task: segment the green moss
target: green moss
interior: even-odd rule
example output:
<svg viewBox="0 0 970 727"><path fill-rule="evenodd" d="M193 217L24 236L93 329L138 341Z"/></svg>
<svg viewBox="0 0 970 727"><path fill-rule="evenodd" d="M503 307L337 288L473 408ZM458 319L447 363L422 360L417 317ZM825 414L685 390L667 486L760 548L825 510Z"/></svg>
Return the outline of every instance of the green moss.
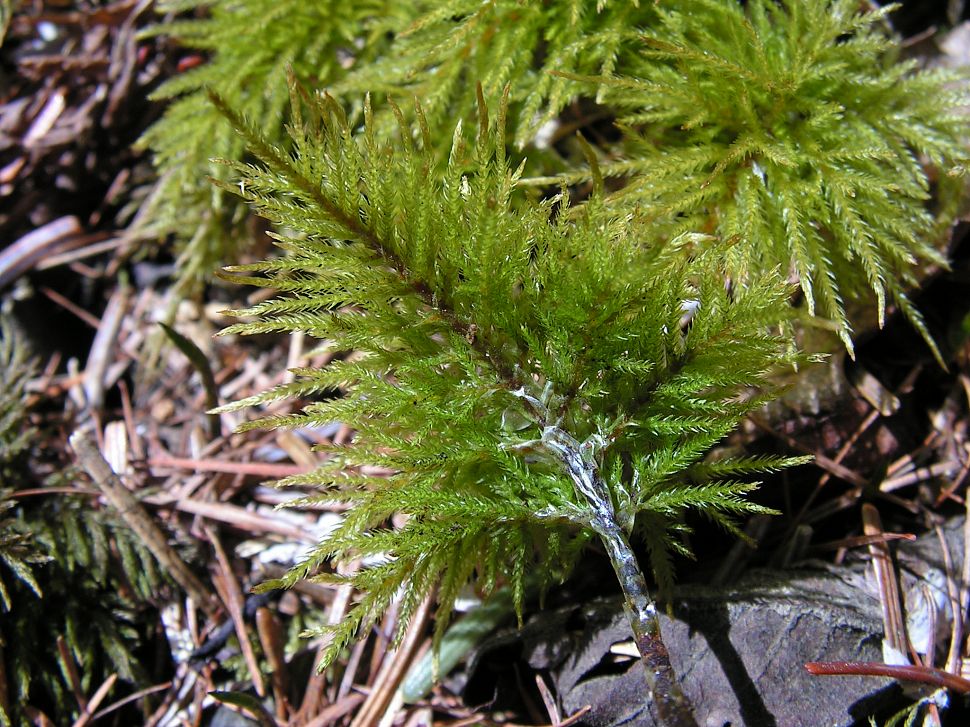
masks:
<svg viewBox="0 0 970 727"><path fill-rule="evenodd" d="M968 126L966 77L947 70L920 70L915 61L899 61L900 45L884 28L892 6L869 12L853 0L754 0L743 5L725 0L698 0L687 9L663 8L656 28L644 35L643 52L622 77L607 79L606 100L620 110L628 140L627 160L605 165L605 173L629 175L629 182L610 202L646 216L675 235L682 230L702 230L739 242L728 251L728 270L734 280L756 279L767 270L779 269L796 275L810 310L830 319L851 353L853 340L844 300L874 296L881 325L888 301L894 302L940 356L906 290L915 283L919 264L947 265L937 240L942 227L930 211L931 188L927 165L947 174L963 174L967 155Z"/></svg>
<svg viewBox="0 0 970 727"><path fill-rule="evenodd" d="M684 549L672 535L684 529L682 513L694 507L731 530L734 516L761 510L743 497L755 485L734 475L792 464L792 460L743 460L716 466L699 464L706 451L761 401L756 392L776 365L796 358L778 327L790 289L773 275L727 290L717 254L689 257L683 250L698 238L689 234L669 245L651 245L652 228L590 214L573 221L550 214L557 201L513 204L517 172L506 166L503 105L497 124L481 116L476 144L467 147L460 126L447 164L436 159L432 137L403 129L398 146L382 142L369 125L354 133L334 100L307 100L308 119L292 130L292 155L283 153L233 111L225 109L260 160L257 166L233 165L240 178L231 187L287 235L276 236L285 256L231 269L235 281L277 289L281 296L237 313L257 320L229 327L226 333L305 332L335 349L361 352L361 359L296 371L295 382L226 407L231 410L283 399L304 400L339 388L344 396L308 403L298 413L260 418L244 428L318 425L341 420L359 433L352 447L333 449L331 460L315 473L288 480L323 488L313 501L350 503L344 522L307 560L274 585L290 585L333 560L384 558L348 576L326 576L360 590L361 600L334 632L327 658L333 659L348 640L372 625L402 588L401 630L424 597L437 587L440 636L457 593L471 579L486 593L508 580L520 608L524 574L541 558L546 583L563 575L597 529L598 517L560 462L558 444L573 440L607 488L617 522L630 534L641 518L655 573L664 585L671 579L667 549ZM396 512L408 516L404 528L388 529L384 523ZM368 465L390 471L388 478L362 474Z"/></svg>

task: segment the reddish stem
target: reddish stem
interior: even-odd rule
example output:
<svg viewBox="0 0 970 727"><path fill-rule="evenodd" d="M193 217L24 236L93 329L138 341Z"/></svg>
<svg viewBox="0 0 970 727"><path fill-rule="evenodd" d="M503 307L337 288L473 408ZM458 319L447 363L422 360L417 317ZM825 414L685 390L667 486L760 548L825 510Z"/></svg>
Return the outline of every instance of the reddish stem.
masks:
<svg viewBox="0 0 970 727"><path fill-rule="evenodd" d="M845 675L868 676L884 676L903 681L916 682L949 689L962 694L970 694L970 681L947 671L927 666L895 665L873 662L833 661L835 662L810 662L805 664L805 669L813 675Z"/></svg>

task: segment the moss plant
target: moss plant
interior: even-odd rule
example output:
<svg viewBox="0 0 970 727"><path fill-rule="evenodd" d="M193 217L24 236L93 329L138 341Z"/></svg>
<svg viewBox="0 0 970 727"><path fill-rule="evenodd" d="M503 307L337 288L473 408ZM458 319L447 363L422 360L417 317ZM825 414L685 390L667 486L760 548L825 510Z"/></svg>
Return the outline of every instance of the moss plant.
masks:
<svg viewBox="0 0 970 727"><path fill-rule="evenodd" d="M962 171L968 117L957 110L967 98L953 73L918 71L912 62L899 62L899 45L885 29L891 6L870 13L856 0L662 1L507 0L388 3L384 0L350 3L253 0L173 0L160 5L167 12L208 9L205 17L162 24L150 33L168 35L207 56L203 64L169 81L156 96L175 101L142 142L153 149L161 178L139 234L174 235L181 252L180 279L195 286L218 263L236 260L249 236L240 227L246 213L221 187L206 184L207 175L224 181L225 169L209 162L212 157L241 160L244 148L204 96L211 87L255 121L275 143L284 143L286 90L283 69L291 65L296 76L354 102L366 92L421 98L433 137L446 149L448 129L455 119L474 120L476 82L493 96L509 83L514 141L525 146L543 122L555 118L574 95L585 90L623 117L625 159L605 165L606 174L627 176L629 182L608 206L638 211L675 234L700 230L742 242L730 248L728 272L736 278L779 267L797 276L810 312L825 316L852 352L852 326L845 302L873 295L881 324L887 304L894 302L932 344L921 317L906 294L919 264L946 264L937 244L941 228L926 207L931 191L925 164L951 174ZM377 125L380 133L397 133L393 121Z"/></svg>
<svg viewBox="0 0 970 727"><path fill-rule="evenodd" d="M145 605L157 596L163 580L152 557L139 539L107 514L91 508L90 498L33 492L29 497L16 497L17 490L37 488L30 465L35 454L29 448L37 433L25 426L25 384L33 373L26 351L4 319L0 324L0 725L34 723L38 708L52 724L70 724L81 714L68 666L59 656L58 641L62 639L83 693L92 694L113 672L124 682L146 686L149 681L135 652L155 626L142 617ZM54 476L46 484L61 488L73 486L77 475L69 469Z"/></svg>
<svg viewBox="0 0 970 727"><path fill-rule="evenodd" d="M22 580L10 583L11 607L0 615L0 636L10 704L9 718L16 724L25 723L26 707L40 709L56 724L71 724L80 714L68 667L58 653L57 642L61 637L79 677L82 692L89 697L113 672L120 678L119 688L141 688L151 684L141 652L155 637L157 624L150 606L165 583L151 555L134 533L107 513L91 509L90 498L53 494L21 499L12 512L18 531L30 535L30 553L48 562L32 567L37 590ZM46 484L69 488L79 475L69 470Z"/></svg>
<svg viewBox="0 0 970 727"><path fill-rule="evenodd" d="M250 238L243 226L245 211L232 196L206 182L209 176L224 180L225 168L212 164L211 158L242 159L243 146L205 97L210 87L257 122L271 140L283 142L287 91L284 70L289 66L298 78L356 101L366 93L384 92L399 98L420 97L433 130L445 130L444 147L456 117L474 122L476 83L495 96L509 83L517 112L516 141L524 146L543 122L554 118L571 99L579 85L549 72L611 73L636 44L637 32L655 16L652 1L614 0L594 4L579 0L546 2L513 0L428 2L264 0L169 0L157 4L160 13L181 13L179 20L163 22L142 35L167 37L198 54L199 64L166 82L154 96L172 102L165 115L139 142L153 152L160 178L136 234L157 239L174 236L181 256L178 277L189 290L195 289L216 265L237 260ZM391 117L381 128L394 134L396 127Z"/></svg>
<svg viewBox="0 0 970 727"><path fill-rule="evenodd" d="M381 40L382 23L387 23L408 5L377 0L344 1L334 0L172 0L157 3L159 12L174 13L194 12L206 15L161 23L143 35L170 37L197 54L200 64L171 78L154 94L154 98L173 100L162 118L146 132L139 144L151 149L160 178L136 235L161 239L173 235L180 255L178 278L193 293L216 266L237 259L250 239L242 224L246 213L233 196L208 183L207 178L225 179L225 168L212 163L213 158L242 159L243 145L226 121L207 100L206 88L214 88L258 123L276 141L283 140L288 94L285 71L288 67L301 79L324 86L344 74L346 65L368 61Z"/></svg>
<svg viewBox="0 0 970 727"><path fill-rule="evenodd" d="M162 178L154 203L154 233L174 233L182 240L182 280L197 280L217 260L235 260L239 248L230 232L248 203L273 225L281 256L229 269L231 280L276 289L278 296L239 313L255 320L230 327L228 333L305 332L332 349L358 351L362 357L298 371L293 382L229 406L236 409L291 399L295 413L257 419L246 427L348 424L358 433L352 447L333 447L323 468L287 482L322 487L310 500L352 503L341 526L274 587L312 576L352 585L360 597L343 622L328 629L327 663L377 622L394 598L400 598L398 639L423 600L437 598L436 644L440 642L456 595L470 581L486 595L507 584L521 614L525 573L535 565L546 586L565 575L585 545L597 540L612 560L660 717L669 724L694 723L663 647L655 606L629 542L642 541L661 591L672 582L671 553L687 554L684 513L695 509L734 533L734 518L760 509L747 499L750 474L790 465L791 459L706 460L708 450L769 396L772 368L797 362L786 321L797 282L810 314L826 318L852 354L851 302L873 298L881 326L888 306L898 307L940 355L907 292L922 265L947 265L938 240L946 215L934 216L932 181L958 177L966 160L967 98L960 76L900 60L900 46L888 31L888 8L870 10L857 0L600 0L307 3L290 0L194 0L165 4L167 10L209 9L208 19L168 24L160 30L209 55L208 62L165 85L160 95L178 99L144 141L154 148ZM542 202L518 193L523 167L509 162L505 118L521 148L583 88L621 117L623 157L610 148L588 171L553 170L568 181L593 181L588 203L570 209L567 192ZM362 93L419 96L414 115L391 105L374 115ZM282 68L338 96L309 97L285 88ZM506 92L496 123L490 122L482 99ZM339 576L332 565L360 558L367 565ZM619 191L604 195L603 174L623 178ZM341 102L365 118L347 121ZM206 174L216 181L212 192L199 185ZM461 126L479 126L472 143Z"/></svg>
<svg viewBox="0 0 970 727"><path fill-rule="evenodd" d="M0 610L9 611L12 607L11 588L4 579L11 575L37 596L43 595L34 573L34 567L47 562L48 558L37 546L29 529L12 513L17 503L9 497L34 433L24 422L26 383L33 374L33 367L25 347L13 333L13 328L5 317L0 317L0 566ZM0 712L5 705L0 704Z"/></svg>
<svg viewBox="0 0 970 727"><path fill-rule="evenodd" d="M776 327L791 290L772 274L727 289L718 252L691 257L683 252L697 237L687 234L669 245L653 245L649 227L590 213L572 221L552 213L558 200L512 206L517 174L505 161L504 104L493 125L482 107L476 142L468 147L459 124L447 163L436 160L426 126L402 130L397 147L381 142L368 122L360 132L351 131L334 100L309 99L304 122L295 102L291 156L272 144L255 127L220 102L261 163L230 166L240 177L228 186L287 234L275 236L285 256L230 269L236 281L276 289L281 295L237 314L257 318L225 331L245 334L304 331L333 349L361 351L361 359L298 370L296 381L226 407L235 410L283 399L300 401L339 388L344 396L304 404L297 413L259 418L244 428L319 425L339 419L357 430L352 446L330 448L331 460L311 474L283 481L321 486L313 501L352 503L341 526L274 587L311 576L354 585L361 599L333 630L324 663L333 660L349 640L366 632L400 593L398 639L421 601L436 591L439 606L436 633L440 639L459 590L472 580L485 595L507 581L521 612L524 573L535 572L547 583L561 577L592 538L601 540L616 570L658 707L676 725L689 715L660 639L656 612L628 540L643 540L660 585L671 582L669 551L683 552L683 512L693 508L734 532L733 517L762 510L744 497L755 485L742 475L792 464L790 459L743 459L708 464L703 455L761 401L768 371L795 357ZM349 576L335 575L325 564L360 557L370 563ZM395 512L408 516L399 530L386 524ZM388 477L365 474L367 467L384 468Z"/></svg>
<svg viewBox="0 0 970 727"><path fill-rule="evenodd" d="M555 118L582 87L552 71L608 74L622 67L634 55L639 35L656 17L653 0L601 0L595 3L584 0L490 0L449 0L426 5L375 63L358 65L334 90L339 95L383 92L395 98L419 97L432 130L453 128L455 118L474 123L476 110L475 87L480 83L488 97L498 97L507 84L510 89L514 142L525 147L542 124Z"/></svg>
<svg viewBox="0 0 970 727"><path fill-rule="evenodd" d="M893 5L871 11L855 0L753 0L744 4L727 0L698 0L682 8L661 3L657 25L644 35L642 55L622 77L594 79L607 85L606 100L620 110L630 143L626 160L606 165L607 174L629 175L629 182L611 202L645 215L672 230L706 230L725 239L739 239L727 256L729 273L737 280L752 279L779 266L796 274L810 311L829 317L851 354L851 327L844 301L869 294L875 298L881 326L888 301L895 303L940 356L906 290L914 282L918 264L946 265L935 238L927 164L946 174L962 174L970 121L965 78L947 70L920 71L915 61L899 61L900 45L884 28Z"/></svg>

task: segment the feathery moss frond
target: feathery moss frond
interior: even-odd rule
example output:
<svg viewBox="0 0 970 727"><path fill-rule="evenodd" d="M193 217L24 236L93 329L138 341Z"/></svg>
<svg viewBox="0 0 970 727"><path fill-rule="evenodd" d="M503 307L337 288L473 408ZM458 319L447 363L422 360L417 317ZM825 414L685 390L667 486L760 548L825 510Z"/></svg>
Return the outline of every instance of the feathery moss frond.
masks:
<svg viewBox="0 0 970 727"><path fill-rule="evenodd" d="M13 710L12 719L25 719L20 708L33 704L49 704L48 715L58 723L69 723L77 718L79 708L71 684L62 670L54 643L62 636L77 667L83 690L90 693L113 672L123 681L141 688L150 682L136 653L157 627L145 608L158 594L164 581L152 556L135 534L105 513L93 510L86 498L54 494L22 500L14 511L18 529L29 534L31 554L47 562L31 571L36 583L32 585L18 581L11 584L11 607L0 621L0 637ZM65 472L53 484L70 484L76 473ZM39 643L51 648L37 649Z"/></svg>
<svg viewBox="0 0 970 727"><path fill-rule="evenodd" d="M894 301L940 357L918 312L905 295L918 263L947 264L934 244L934 219L928 208L930 185L924 161L947 173L960 172L967 159L968 115L965 77L945 70L919 71L913 62L898 62L899 46L881 27L892 6L870 12L853 0L754 0L743 4L730 0L698 0L687 7L660 5L658 23L645 33L643 53L622 78L595 78L608 86L601 93L620 110L630 139L628 160L603 166L606 173L630 175L630 182L613 200L672 227L671 235L685 229L716 231L719 236L741 240L728 252L729 272L737 279L754 279L777 266L796 273L810 309L832 319L847 349L852 352L851 327L844 302L872 291L882 323L887 301Z"/></svg>
<svg viewBox="0 0 970 727"><path fill-rule="evenodd" d="M286 80L287 68L302 80L325 85L340 77L350 63L365 63L381 41L383 24L402 11L402 4L376 0L345 2L338 0L171 0L157 3L159 12L208 12L206 17L161 23L145 34L169 36L202 55L201 64L169 79L153 97L173 100L163 117L145 133L139 144L152 150L160 177L137 235L161 239L173 235L180 251L179 279L183 284L194 288L219 265L237 260L249 238L242 224L246 211L233 196L208 183L207 178L226 179L226 167L211 163L212 158L242 159L244 145L223 117L208 102L205 89L214 88L240 110L254 119L271 139L283 141L289 95Z"/></svg>
<svg viewBox="0 0 970 727"><path fill-rule="evenodd" d="M450 0L432 4L398 35L386 54L371 64L358 66L347 78L337 84L334 91L343 95L374 93L420 98L433 129L452 128L456 119L473 121L476 106L475 87L480 83L487 97L497 98L508 84L511 88L510 99L514 110L513 131L517 146L528 144L542 124L555 118L580 89L574 82L550 71L611 74L635 48L638 34L655 19L653 0L604 0L594 3L583 0L522 1L518 0Z"/></svg>
<svg viewBox="0 0 970 727"><path fill-rule="evenodd" d="M0 317L0 566L0 609L9 612L13 605L11 591L4 579L8 572L37 597L42 595L42 590L34 574L34 568L50 560L33 540L33 534L13 512L18 503L10 498L10 493L18 482L18 465L26 451L34 433L25 423L26 382L35 371L26 348L15 333L13 326L5 317Z"/></svg>
<svg viewBox="0 0 970 727"><path fill-rule="evenodd" d="M288 154L218 97L214 99L259 159L257 165L231 164L240 180L226 185L289 235L279 238L286 257L240 268L246 282L280 290L281 295L259 305L257 322L232 325L230 332L302 331L363 354L354 364L296 371L297 383L223 408L229 410L340 386L345 396L307 404L294 414L260 420L262 426L316 425L339 419L358 432L353 447L335 448L328 463L302 482L327 483L315 500L350 502L343 524L294 570L268 587L291 585L331 562L360 558L369 565L338 580L355 586L362 598L332 633L325 663L378 619L395 594L402 593L402 625L420 601L437 587L440 636L459 588L471 579L487 594L502 581L509 581L521 608L522 578L539 553L556 556L539 571L547 583L563 574L600 523L561 459L571 452L604 476L619 519L629 533L639 511L663 512L653 545L659 554L676 545L668 533L687 507L713 507L715 520L754 509L740 498L746 484L685 481L683 471L761 401L753 394L776 364L794 359L785 338L771 331L784 315L790 290L774 275L726 288L716 252L692 257L683 253L693 236L669 245L654 245L651 228L590 213L574 220L551 214L556 201L513 205L518 172L508 167L503 148L505 100L493 125L482 107L476 142L468 144L460 129L447 164L405 127L396 147L380 139L370 122L353 132L335 100L304 98ZM623 465L661 449L674 464L648 478ZM379 466L391 472L385 479L355 475L362 466ZM747 464L752 471L785 464L774 460ZM387 525L396 512L408 516L400 530Z"/></svg>
<svg viewBox="0 0 970 727"><path fill-rule="evenodd" d="M0 704L0 724L27 724L26 706L44 703L47 715L58 724L73 722L80 714L74 690L59 661L55 644L62 636L76 664L83 691L93 690L114 672L124 681L145 685L148 681L134 652L153 627L141 623L140 607L154 599L163 580L153 557L133 532L104 513L93 509L88 499L57 494L11 499L16 490L36 484L32 479L30 441L37 435L25 422L26 383L34 371L26 349L5 319L0 319L0 614L0 657L7 684L9 715ZM77 477L73 471L56 474L48 484L70 486Z"/></svg>
<svg viewBox="0 0 970 727"><path fill-rule="evenodd" d="M13 474L8 470L25 451L31 441L32 431L24 424L25 414L24 402L27 381L32 377L34 370L27 347L23 344L12 323L4 316L0 316L0 486L11 486Z"/></svg>

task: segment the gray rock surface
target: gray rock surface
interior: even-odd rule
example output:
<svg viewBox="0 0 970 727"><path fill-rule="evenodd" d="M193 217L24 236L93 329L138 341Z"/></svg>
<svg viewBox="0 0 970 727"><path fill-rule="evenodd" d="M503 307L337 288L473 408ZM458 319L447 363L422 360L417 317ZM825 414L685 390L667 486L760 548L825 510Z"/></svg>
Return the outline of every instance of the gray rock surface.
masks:
<svg viewBox="0 0 970 727"><path fill-rule="evenodd" d="M673 663L694 706L699 724L705 727L808 727L861 724L899 694L892 681L879 678L811 676L804 668L806 661L883 661L881 605L862 550L856 563L839 567L814 562L786 571L753 570L731 588L692 586L677 588L673 618L662 616L662 629ZM618 726L647 727L654 725L639 660L613 652L636 652L619 596L537 614L520 631L510 630L493 638L494 646L520 645L528 664L548 676L560 698L564 716L590 705L591 709L580 724L596 727ZM913 542L898 543L897 554L901 583L910 619L918 619L927 585L939 596L945 592L944 560L938 535L931 533ZM963 552L963 519L949 522L942 532L952 562L959 573ZM936 620L944 635L948 630L947 614L938 608ZM489 644L484 644L478 656L488 652Z"/></svg>
<svg viewBox="0 0 970 727"><path fill-rule="evenodd" d="M888 685L885 679L813 677L802 667L806 661L849 660L880 660L882 628L877 599L830 571L787 573L783 579L776 574L757 573L728 592L696 588L680 590L674 619L664 618L662 628L674 664L691 699L700 725L719 727L724 725L791 726L847 725L866 714L865 699ZM532 666L550 670L563 701L564 713L571 714L587 704L594 706L583 722L589 725L653 726L639 661L630 659L624 672L609 654L612 644L630 641L629 629L618 599L590 604L584 610L586 629L570 635L577 648L555 664L549 657L552 652L541 638L532 642L526 637L526 654Z"/></svg>
<svg viewBox="0 0 970 727"><path fill-rule="evenodd" d="M699 587L681 592L675 619L663 618L663 634L688 696L696 707L699 724L720 727L724 725L812 725L846 725L866 715L865 699L887 686L886 680L851 677L814 677L805 671L804 662L840 660L878 661L881 657L882 626L878 601L836 575L822 571L793 574L775 581L760 573L728 592L711 593ZM587 704L594 706L584 723L591 725L653 725L639 662L631 660L625 673L595 675L612 643L630 641L629 629L618 602L596 604L603 611L587 620L587 629L579 638L588 644L560 663L555 671L565 713L572 713Z"/></svg>

